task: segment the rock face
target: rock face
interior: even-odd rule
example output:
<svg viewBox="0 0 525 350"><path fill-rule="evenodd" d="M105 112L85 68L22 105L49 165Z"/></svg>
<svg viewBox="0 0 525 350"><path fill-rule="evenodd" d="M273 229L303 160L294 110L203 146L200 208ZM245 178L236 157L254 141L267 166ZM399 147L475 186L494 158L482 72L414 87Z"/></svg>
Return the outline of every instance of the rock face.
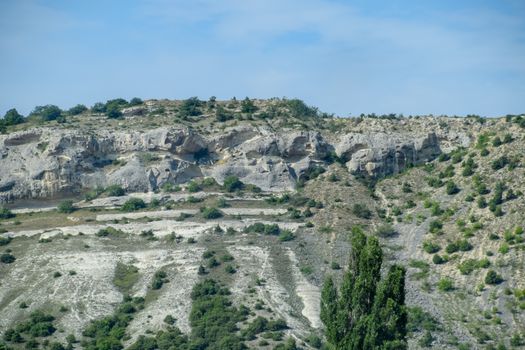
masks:
<svg viewBox="0 0 525 350"><path fill-rule="evenodd" d="M440 153L440 142L434 133L389 134L381 132L355 132L337 136L324 134L317 131L305 131L289 130L277 131L245 125L227 129L220 134L204 135L186 128L160 128L144 131L119 131L96 129L88 133L70 129L39 128L0 136L0 203L22 198L44 198L79 193L92 187L119 184L128 191L153 191L166 183L181 184L195 177L209 176L221 183L227 175L237 175L243 182L254 184L266 191L280 191L293 189L297 181L311 166L326 165L334 153L344 160L349 171L373 177L394 174L413 164L418 164L432 159Z"/></svg>
<svg viewBox="0 0 525 350"><path fill-rule="evenodd" d="M399 172L408 166L419 164L433 159L441 153L438 139L434 133L429 133L425 135L409 137L398 135L391 135L383 133L365 134L352 133L344 135L336 146L336 154L344 161L351 172L362 173L374 177L381 176L385 176Z"/></svg>

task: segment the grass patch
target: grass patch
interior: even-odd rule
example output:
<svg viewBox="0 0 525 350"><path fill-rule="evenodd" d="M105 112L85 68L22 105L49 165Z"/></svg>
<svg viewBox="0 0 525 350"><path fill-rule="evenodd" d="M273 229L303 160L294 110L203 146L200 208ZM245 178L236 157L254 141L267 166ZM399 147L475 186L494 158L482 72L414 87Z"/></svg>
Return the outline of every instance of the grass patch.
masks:
<svg viewBox="0 0 525 350"><path fill-rule="evenodd" d="M139 276L139 272L138 268L133 265L129 264L129 265L119 262L118 262L116 266L114 275L113 279L113 283L119 290L119 291L125 295L129 294L132 288L138 280Z"/></svg>

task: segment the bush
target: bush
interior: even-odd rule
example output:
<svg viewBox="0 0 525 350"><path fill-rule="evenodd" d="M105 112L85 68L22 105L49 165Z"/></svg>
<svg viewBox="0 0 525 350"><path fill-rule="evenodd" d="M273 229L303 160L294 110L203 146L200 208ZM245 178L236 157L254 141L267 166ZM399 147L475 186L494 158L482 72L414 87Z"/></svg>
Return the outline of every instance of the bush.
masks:
<svg viewBox="0 0 525 350"><path fill-rule="evenodd" d="M459 250L458 246L456 242L451 242L446 246L445 251L449 254L451 254L457 252Z"/></svg>
<svg viewBox="0 0 525 350"><path fill-rule="evenodd" d="M94 113L105 113L105 104L101 102L97 102L91 107L91 111Z"/></svg>
<svg viewBox="0 0 525 350"><path fill-rule="evenodd" d="M231 264L227 264L229 265L226 265L225 270L228 273L233 274L237 271Z"/></svg>
<svg viewBox="0 0 525 350"><path fill-rule="evenodd" d="M397 232L393 226L389 224L383 224L376 230L376 234L380 237L386 238L395 236L397 233Z"/></svg>
<svg viewBox="0 0 525 350"><path fill-rule="evenodd" d="M492 144L494 147L498 147L503 144L502 143L502 142L499 136L497 136L492 140Z"/></svg>
<svg viewBox="0 0 525 350"><path fill-rule="evenodd" d="M19 114L17 110L15 109L9 109L5 114L3 120L4 125L8 126L13 125L22 124L25 120L23 116Z"/></svg>
<svg viewBox="0 0 525 350"><path fill-rule="evenodd" d="M432 254L438 252L441 248L439 245L430 241L426 241L424 242L423 243L423 250L427 253Z"/></svg>
<svg viewBox="0 0 525 350"><path fill-rule="evenodd" d="M60 108L54 105L47 105L43 106L38 106L31 112L31 116L36 116L40 118L41 120L45 121L49 121L56 120L62 117L62 112Z"/></svg>
<svg viewBox="0 0 525 350"><path fill-rule="evenodd" d="M432 259L433 263L437 265L441 264L446 263L446 260L438 254L435 254Z"/></svg>
<svg viewBox="0 0 525 350"><path fill-rule="evenodd" d="M481 265L477 260L473 259L468 259L458 265L458 268L461 274L466 275L468 275L476 269L482 267L479 265Z"/></svg>
<svg viewBox="0 0 525 350"><path fill-rule="evenodd" d="M162 271L157 271L154 275L151 286L152 289L156 290L160 289L163 285L163 284L168 282L167 276L166 272Z"/></svg>
<svg viewBox="0 0 525 350"><path fill-rule="evenodd" d="M0 255L0 262L5 263L3 264L8 264L12 263L17 259L12 254L8 253L4 253Z"/></svg>
<svg viewBox="0 0 525 350"><path fill-rule="evenodd" d="M252 100L250 100L247 96L241 103L241 112L244 113L252 113L256 111L257 111L258 108L255 105Z"/></svg>
<svg viewBox="0 0 525 350"><path fill-rule="evenodd" d="M509 163L509 159L505 156L502 156L497 159L496 159L492 162L491 166L493 170L498 170L503 168Z"/></svg>
<svg viewBox="0 0 525 350"><path fill-rule="evenodd" d="M215 117L218 122L225 122L225 121L233 119L234 117L231 113L227 112L223 107L219 105L216 109L215 112Z"/></svg>
<svg viewBox="0 0 525 350"><path fill-rule="evenodd" d="M204 207L200 209L201 214L204 219L217 219L223 216L223 213L218 209L213 207L207 208L209 207Z"/></svg>
<svg viewBox="0 0 525 350"><path fill-rule="evenodd" d="M432 220L429 225L429 229L431 233L436 233L443 228L443 223L437 220Z"/></svg>
<svg viewBox="0 0 525 350"><path fill-rule="evenodd" d="M67 200L60 202L57 208L60 213L72 213L75 209L74 205L72 200Z"/></svg>
<svg viewBox="0 0 525 350"><path fill-rule="evenodd" d="M501 283L502 281L503 283L503 278L493 270L489 270L486 275L485 279L485 283L491 285L496 285Z"/></svg>
<svg viewBox="0 0 525 350"><path fill-rule="evenodd" d="M457 245L459 250L462 251L469 251L472 249L472 245L465 239L457 241Z"/></svg>
<svg viewBox="0 0 525 350"><path fill-rule="evenodd" d="M106 116L110 119L118 119L122 117L121 107L117 104L112 103L112 104L107 105L105 109Z"/></svg>
<svg viewBox="0 0 525 350"><path fill-rule="evenodd" d="M334 270L340 270L341 268L340 264L336 262L332 262L331 265L331 269Z"/></svg>
<svg viewBox="0 0 525 350"><path fill-rule="evenodd" d="M279 235L279 240L282 242L294 240L295 236L290 230L282 230L280 234Z"/></svg>
<svg viewBox="0 0 525 350"><path fill-rule="evenodd" d="M12 238L8 236L9 237L6 237L0 236L0 246L4 246L10 243L12 239Z"/></svg>
<svg viewBox="0 0 525 350"><path fill-rule="evenodd" d="M130 100L128 105L131 106L135 106L143 104L143 100L137 97L135 97Z"/></svg>
<svg viewBox="0 0 525 350"><path fill-rule="evenodd" d="M142 199L138 198L131 198L125 202L121 208L122 211L129 212L138 210L146 208L146 204Z"/></svg>
<svg viewBox="0 0 525 350"><path fill-rule="evenodd" d="M256 233L268 235L278 235L282 232L277 224L265 224L258 222L245 227L243 231L246 233Z"/></svg>
<svg viewBox="0 0 525 350"><path fill-rule="evenodd" d="M107 227L103 229L101 229L95 233L95 236L100 237L115 236L119 236L124 235L124 232L120 230L116 229L112 227Z"/></svg>
<svg viewBox="0 0 525 350"><path fill-rule="evenodd" d="M200 108L203 104L202 100L201 102L197 97L192 97L183 101L179 110L179 113L180 117L185 118L192 116L197 116L201 114Z"/></svg>
<svg viewBox="0 0 525 350"><path fill-rule="evenodd" d="M306 105L302 100L298 99L294 99L286 100L288 99L283 99L280 104L280 106L287 108L292 118L298 118L303 119L310 118L314 118L319 116L319 112L317 108Z"/></svg>
<svg viewBox="0 0 525 350"><path fill-rule="evenodd" d="M452 195L456 194L460 192L460 190L457 186L453 181L448 181L446 184L446 192L448 195Z"/></svg>
<svg viewBox="0 0 525 350"><path fill-rule="evenodd" d="M372 216L372 211L365 206L364 204L356 203L355 203L352 208L352 210L353 214L360 218L365 219L370 219Z"/></svg>
<svg viewBox="0 0 525 350"><path fill-rule="evenodd" d="M193 180L189 182L187 186L187 190L191 193L195 193L201 191L202 189L200 185L195 181L193 181Z"/></svg>
<svg viewBox="0 0 525 350"><path fill-rule="evenodd" d="M454 283L451 279L447 278L443 278L439 280L437 286L439 291L445 292L452 291L454 288Z"/></svg>
<svg viewBox="0 0 525 350"><path fill-rule="evenodd" d="M74 115L78 115L88 110L88 109L85 105L81 104L77 104L77 105L73 107L68 110L68 114L73 116Z"/></svg>
<svg viewBox="0 0 525 350"><path fill-rule="evenodd" d="M0 208L0 219L7 219L15 217L15 213L14 215L11 210L7 208Z"/></svg>
<svg viewBox="0 0 525 350"><path fill-rule="evenodd" d="M233 192L237 190L241 190L243 188L244 184L240 181L238 177L231 175L226 177L224 181L223 186L224 189L229 192Z"/></svg>
<svg viewBox="0 0 525 350"><path fill-rule="evenodd" d="M111 185L106 188L105 191L108 196L123 196L125 193L124 189L119 185L115 184L113 185Z"/></svg>

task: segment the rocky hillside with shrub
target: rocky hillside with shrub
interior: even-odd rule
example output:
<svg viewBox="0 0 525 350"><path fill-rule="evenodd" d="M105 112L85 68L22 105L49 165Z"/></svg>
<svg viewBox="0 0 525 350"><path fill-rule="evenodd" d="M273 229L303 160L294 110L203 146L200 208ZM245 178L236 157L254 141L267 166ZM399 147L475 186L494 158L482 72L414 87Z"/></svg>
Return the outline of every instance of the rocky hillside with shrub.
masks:
<svg viewBox="0 0 525 350"><path fill-rule="evenodd" d="M326 114L296 99L238 100L219 101L212 97L208 100L112 100L89 107L78 105L66 111L51 105L37 107L26 117L11 109L0 122L0 335L0 349L44 348L131 349L301 349L328 348L327 343L349 345L332 333L334 324L321 306L322 294L343 293L350 280L357 281L359 268L351 236L368 237L370 244L381 243L374 278L378 283L378 300L389 293L389 281L395 280L396 313L409 349L519 349L525 347L525 224L522 213L525 209L525 116L512 115L498 118L430 116L370 115L341 118ZM375 261L363 253L363 265ZM327 277L331 282L331 293L326 292Z"/></svg>

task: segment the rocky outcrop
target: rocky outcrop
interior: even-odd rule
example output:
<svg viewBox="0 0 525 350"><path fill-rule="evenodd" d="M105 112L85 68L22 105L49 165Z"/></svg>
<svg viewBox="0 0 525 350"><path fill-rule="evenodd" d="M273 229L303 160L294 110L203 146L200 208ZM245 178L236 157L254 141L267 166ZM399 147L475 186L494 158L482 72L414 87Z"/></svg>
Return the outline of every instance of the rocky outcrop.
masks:
<svg viewBox="0 0 525 350"><path fill-rule="evenodd" d="M247 125L242 125L224 130L221 134L204 135L187 128L166 127L143 131L121 131L96 129L86 132L69 129L37 128L27 131L0 136L0 203L21 198L42 198L73 194L97 186L119 184L129 191L154 191L166 183L181 184L195 177L209 176L221 183L228 174L238 176L243 182L254 184L267 191L293 190L297 180L314 165L326 165L334 153L345 162L349 171L374 176L382 176L399 172L409 165L421 163L432 159L440 153L440 142L434 133L389 134L382 132L353 132L338 136L328 135L315 131L282 130L278 131Z"/></svg>
<svg viewBox="0 0 525 350"><path fill-rule="evenodd" d="M410 135L412 136L381 133L366 134L360 133L350 133L345 135L340 139L335 148L337 156L345 162L348 169L352 172L365 174L372 177L379 177L397 173L409 166L420 164L433 159L441 153L439 143L435 134L433 132L423 135Z"/></svg>

